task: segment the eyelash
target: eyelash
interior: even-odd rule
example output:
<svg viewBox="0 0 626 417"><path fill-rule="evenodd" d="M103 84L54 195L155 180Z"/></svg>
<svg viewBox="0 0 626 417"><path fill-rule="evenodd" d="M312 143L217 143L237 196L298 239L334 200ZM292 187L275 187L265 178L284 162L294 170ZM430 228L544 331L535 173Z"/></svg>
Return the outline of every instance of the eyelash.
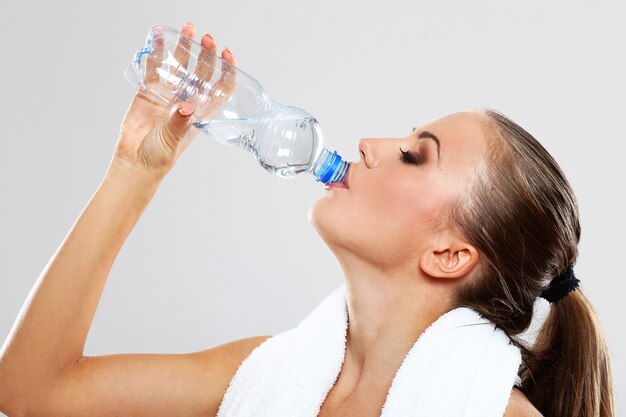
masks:
<svg viewBox="0 0 626 417"><path fill-rule="evenodd" d="M408 151L405 151L401 149L403 148L399 148L401 153L401 155L399 159L404 163L409 164L413 164L418 165L424 162L424 158L420 155L416 155L412 154Z"/></svg>

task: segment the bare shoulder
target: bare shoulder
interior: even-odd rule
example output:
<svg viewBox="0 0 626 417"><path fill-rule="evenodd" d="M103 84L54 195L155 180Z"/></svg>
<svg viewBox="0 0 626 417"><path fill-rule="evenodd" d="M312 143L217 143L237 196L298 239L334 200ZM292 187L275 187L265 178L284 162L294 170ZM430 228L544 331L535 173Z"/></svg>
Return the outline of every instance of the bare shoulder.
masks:
<svg viewBox="0 0 626 417"><path fill-rule="evenodd" d="M534 406L522 392L517 388L513 388L511 394L508 405L505 412L504 417L544 417Z"/></svg>
<svg viewBox="0 0 626 417"><path fill-rule="evenodd" d="M259 346L265 341L273 336L254 336L237 340L197 352L195 354L199 360L210 366L212 362L218 362L222 364L228 364L232 367L237 368L240 364L255 348Z"/></svg>
<svg viewBox="0 0 626 417"><path fill-rule="evenodd" d="M213 370L221 370L220 378L216 378L215 381L219 381L225 391L227 386L241 364L252 352L257 347L273 336L254 336L236 340L211 348L196 352L194 354L200 367Z"/></svg>

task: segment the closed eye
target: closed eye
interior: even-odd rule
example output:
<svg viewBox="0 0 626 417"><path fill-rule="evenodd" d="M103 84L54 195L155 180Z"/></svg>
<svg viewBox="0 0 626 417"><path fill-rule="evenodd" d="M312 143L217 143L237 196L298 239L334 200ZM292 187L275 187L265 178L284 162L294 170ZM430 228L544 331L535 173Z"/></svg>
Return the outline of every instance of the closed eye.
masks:
<svg viewBox="0 0 626 417"><path fill-rule="evenodd" d="M402 148L400 148L400 150L401 154L399 158L403 163L410 164L418 165L424 162L424 159L422 155L417 154L412 154L411 152L402 150Z"/></svg>

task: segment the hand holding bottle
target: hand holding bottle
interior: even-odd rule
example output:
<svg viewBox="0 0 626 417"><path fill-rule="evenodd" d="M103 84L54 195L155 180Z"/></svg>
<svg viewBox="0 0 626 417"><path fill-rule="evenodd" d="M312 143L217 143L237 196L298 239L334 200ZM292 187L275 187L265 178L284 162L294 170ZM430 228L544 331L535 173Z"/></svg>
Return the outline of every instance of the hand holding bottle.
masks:
<svg viewBox="0 0 626 417"><path fill-rule="evenodd" d="M211 38L206 35L200 43L193 41L189 35L190 28L184 26L183 31L163 26L153 26L149 31L144 46L137 50L125 71L126 79L141 93L141 97L170 111L170 123L161 140L149 144L156 145L158 152L145 145L139 155L143 157L142 166L170 166L159 161L164 149L180 149L179 153L188 146L188 138L197 136L190 125L223 143L243 148L251 153L262 167L272 174L287 178L307 172L323 183L344 182L349 166L336 152L330 152L323 144L322 133L315 117L300 108L283 105L272 99L257 80L238 68L227 47L221 58L209 49ZM181 118L174 112L182 106L185 111L188 105L193 107L195 113ZM168 137L182 138L180 143ZM190 66L196 67L193 71L186 70Z"/></svg>
<svg viewBox="0 0 626 417"><path fill-rule="evenodd" d="M197 109L191 103L178 99L174 100L174 105L169 109L157 103L141 91L137 91L127 111L122 123L112 162L131 166L151 175L155 175L162 178L173 166L178 158L200 132L191 125L192 115ZM157 38L146 60L146 70L143 81L153 91L167 91L173 88L167 84L170 77L162 77L163 40ZM208 118L226 102L234 90L236 82L236 73L231 66L227 66L213 87L215 94L210 106L201 109L201 114L195 116L202 118ZM214 73L217 45L208 33L201 38L202 49L193 71L198 79L210 80ZM193 23L188 22L182 29L173 57L186 69L189 61L189 46L194 35ZM234 66L238 65L230 50L226 47L221 54L221 58ZM176 71L169 67L168 72Z"/></svg>

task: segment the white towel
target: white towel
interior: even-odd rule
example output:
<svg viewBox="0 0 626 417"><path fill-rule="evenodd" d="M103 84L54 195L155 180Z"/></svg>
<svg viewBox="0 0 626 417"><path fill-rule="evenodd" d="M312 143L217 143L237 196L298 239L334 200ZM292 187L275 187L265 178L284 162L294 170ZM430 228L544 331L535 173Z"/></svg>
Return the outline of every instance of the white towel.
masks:
<svg viewBox="0 0 626 417"><path fill-rule="evenodd" d="M521 360L520 350L511 343L507 335L472 309L459 307L442 315L421 334L407 354L393 380L383 407L381 417L454 417L503 417ZM348 319L345 289L343 284L322 301L297 327L269 338L255 349L241 364L224 394L217 417L315 417L340 373L345 353Z"/></svg>

